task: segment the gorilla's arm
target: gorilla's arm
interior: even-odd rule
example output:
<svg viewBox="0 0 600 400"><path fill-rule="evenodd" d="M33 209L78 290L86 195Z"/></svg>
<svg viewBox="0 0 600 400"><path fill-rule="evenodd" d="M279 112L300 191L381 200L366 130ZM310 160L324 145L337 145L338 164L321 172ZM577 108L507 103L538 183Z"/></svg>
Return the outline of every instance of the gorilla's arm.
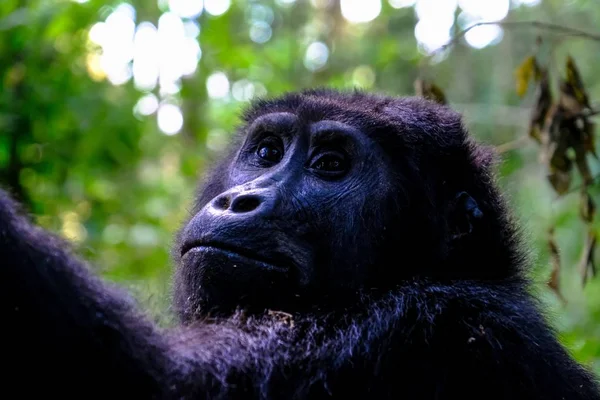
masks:
<svg viewBox="0 0 600 400"><path fill-rule="evenodd" d="M216 323L199 322L189 327L164 331L159 329L140 312L127 294L96 277L85 264L68 251L68 247L62 240L35 226L20 212L18 204L0 189L0 314L4 342L2 383L5 390L18 392L22 397L42 393L48 396L77 397L87 394L101 398L132 396L136 398L230 398L240 393L247 398L256 398L263 384L270 381L269 375L279 359L276 344L284 340L287 325L269 319L249 324L234 318Z"/></svg>
<svg viewBox="0 0 600 400"><path fill-rule="evenodd" d="M28 220L17 212L17 205L0 189L0 301L4 349L2 359L9 372L3 374L3 385L15 384L21 393L42 390L51 393L85 392L104 395L133 392L141 398L148 398L150 394L162 393L168 386L170 374L177 369L164 338L153 325L137 313L130 300L122 293L106 285L88 271L87 267L68 252L66 246L57 238L30 224ZM29 386L24 384L23 379L30 380Z"/></svg>

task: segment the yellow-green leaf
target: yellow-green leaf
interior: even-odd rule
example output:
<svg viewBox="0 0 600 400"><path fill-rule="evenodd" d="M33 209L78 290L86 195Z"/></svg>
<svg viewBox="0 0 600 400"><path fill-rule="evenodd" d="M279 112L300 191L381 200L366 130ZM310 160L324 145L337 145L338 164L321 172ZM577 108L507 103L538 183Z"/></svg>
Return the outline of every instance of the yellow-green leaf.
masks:
<svg viewBox="0 0 600 400"><path fill-rule="evenodd" d="M521 97L523 97L527 91L528 86L530 80L535 79L539 79L540 74L535 57L533 56L528 56L515 71L516 84L516 88L517 94Z"/></svg>

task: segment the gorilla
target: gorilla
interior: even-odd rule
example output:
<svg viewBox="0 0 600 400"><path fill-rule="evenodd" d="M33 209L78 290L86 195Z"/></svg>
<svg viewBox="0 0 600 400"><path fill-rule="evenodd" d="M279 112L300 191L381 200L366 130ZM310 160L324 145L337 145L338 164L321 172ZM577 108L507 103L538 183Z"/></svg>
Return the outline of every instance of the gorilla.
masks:
<svg viewBox="0 0 600 400"><path fill-rule="evenodd" d="M94 276L63 241L33 225L6 192L0 193L0 286L4 342L3 392L31 396L73 398L122 396L158 399L343 399L351 397L389 399L600 399L599 385L593 374L575 361L557 339L536 297L529 275L529 261L518 229L495 183L493 152L469 137L458 114L443 106L418 98L396 98L360 92L314 89L256 101L244 112L241 125L229 149L202 182L190 216L175 237L173 300L181 323L175 328L160 328L143 315L126 293Z"/></svg>

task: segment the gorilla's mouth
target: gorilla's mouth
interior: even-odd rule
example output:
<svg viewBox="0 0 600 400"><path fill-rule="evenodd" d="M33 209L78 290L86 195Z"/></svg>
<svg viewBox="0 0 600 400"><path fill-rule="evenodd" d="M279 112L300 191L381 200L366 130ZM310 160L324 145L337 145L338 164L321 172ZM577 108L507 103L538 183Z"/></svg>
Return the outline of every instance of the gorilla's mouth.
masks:
<svg viewBox="0 0 600 400"><path fill-rule="evenodd" d="M264 268L278 272L286 272L290 269L283 265L282 261L266 257L251 249L246 248L222 242L213 242L199 241L186 244L182 247L181 255L182 259L187 253L194 251L205 252L215 252L223 254L229 258L241 259L243 261L259 265Z"/></svg>

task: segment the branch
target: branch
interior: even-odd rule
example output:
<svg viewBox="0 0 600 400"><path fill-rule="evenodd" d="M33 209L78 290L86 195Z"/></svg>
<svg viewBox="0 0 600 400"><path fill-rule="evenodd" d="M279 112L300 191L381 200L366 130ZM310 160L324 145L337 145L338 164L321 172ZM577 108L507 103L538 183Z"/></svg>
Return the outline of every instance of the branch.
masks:
<svg viewBox="0 0 600 400"><path fill-rule="evenodd" d="M501 154L509 151L518 149L527 144L530 142L530 138L527 136L522 136L516 139L496 146L495 149L498 154Z"/></svg>
<svg viewBox="0 0 600 400"><path fill-rule="evenodd" d="M497 126L501 126L521 128L528 128L530 116L532 109L531 107L515 106L509 106L501 104L467 103L456 103L452 102L450 106L464 116L465 122L477 124L492 124Z"/></svg>
<svg viewBox="0 0 600 400"><path fill-rule="evenodd" d="M430 53L426 59L429 59L442 52L455 44L471 30L479 26L491 25L495 25L507 28L518 27L531 27L563 33L572 36L580 37L595 41L600 42L600 34L589 33L581 30L556 24L538 21L495 21L491 22L478 22L457 33L449 42Z"/></svg>

